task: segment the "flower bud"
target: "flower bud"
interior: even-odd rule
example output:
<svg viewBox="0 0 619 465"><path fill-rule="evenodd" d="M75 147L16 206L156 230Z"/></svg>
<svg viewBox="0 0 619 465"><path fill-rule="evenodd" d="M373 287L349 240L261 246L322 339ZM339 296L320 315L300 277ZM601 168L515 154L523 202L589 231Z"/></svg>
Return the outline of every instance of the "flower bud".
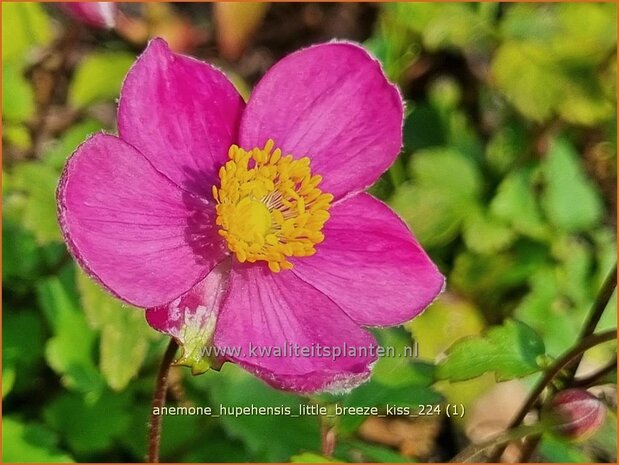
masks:
<svg viewBox="0 0 619 465"><path fill-rule="evenodd" d="M604 404L596 397L587 391L579 389L566 389L556 394L552 400L548 412L550 415L550 420L554 431L567 438L576 441L582 441L590 437L597 432L603 423L606 415L606 410Z"/></svg>
<svg viewBox="0 0 619 465"><path fill-rule="evenodd" d="M76 20L89 26L106 29L110 29L114 27L118 8L116 4L112 2L64 2L59 5L64 11Z"/></svg>

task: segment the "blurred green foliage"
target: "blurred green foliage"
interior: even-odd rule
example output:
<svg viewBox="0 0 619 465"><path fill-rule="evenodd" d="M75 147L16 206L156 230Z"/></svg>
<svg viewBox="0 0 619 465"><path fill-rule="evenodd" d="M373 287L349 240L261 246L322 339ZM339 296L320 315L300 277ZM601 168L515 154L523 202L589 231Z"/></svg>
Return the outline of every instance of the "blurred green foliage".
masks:
<svg viewBox="0 0 619 465"><path fill-rule="evenodd" d="M481 394L493 388L494 380L481 374L494 371L497 381L522 377L526 387L547 362L571 346L603 280L615 261L616 135L616 4L382 3L372 33L364 44L380 58L388 76L399 84L407 104L404 150L394 166L371 190L399 212L449 280L446 293L407 328L375 331L382 344L403 348L417 342L421 359L385 358L378 362L370 382L344 396L321 395L310 399L276 391L234 366L193 378L184 370L175 370L176 404L201 406L238 405L296 406L299 402L368 406L433 404L458 401L472 408ZM3 221L3 462L141 461L146 447L145 431L156 367L166 341L146 326L142 312L116 301L78 271L64 247L56 221L55 190L64 161L81 141L98 129L115 130L109 118L123 78L137 52L113 34L88 35L78 47L78 58L71 66L66 91L53 102L71 121L41 141L40 122L45 116L34 71L57 41L63 27L43 6L33 3L2 3ZM161 458L173 461L257 461L328 462L320 453L320 426L317 418L165 416ZM333 424L338 433L336 461L410 461L398 448L368 441L358 432L364 417L342 417ZM611 412L604 430L583 446L575 447L548 436L539 451L545 461L616 460L616 418ZM604 363L617 351L614 343L590 352L584 360L593 367ZM615 296L598 327L616 327ZM432 457L446 460L453 451L440 451ZM241 87L249 87L236 72Z"/></svg>

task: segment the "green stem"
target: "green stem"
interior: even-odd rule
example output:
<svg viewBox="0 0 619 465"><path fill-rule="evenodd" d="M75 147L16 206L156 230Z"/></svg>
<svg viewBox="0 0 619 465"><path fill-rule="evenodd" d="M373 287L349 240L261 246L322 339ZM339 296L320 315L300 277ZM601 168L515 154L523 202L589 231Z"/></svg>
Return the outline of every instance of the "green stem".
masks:
<svg viewBox="0 0 619 465"><path fill-rule="evenodd" d="M594 303L589 312L589 315L583 326L578 340L583 340L592 334L600 320L604 311L608 305L616 286L617 264L615 263L614 267L607 276L602 286ZM582 358L582 354L576 358L568 370L566 377L567 385L572 382L580 362Z"/></svg>
<svg viewBox="0 0 619 465"><path fill-rule="evenodd" d="M578 340L583 340L592 334L597 326L605 310L616 287L617 264L616 263L607 276L588 314L588 318L583 325ZM579 354L569 365L566 369L563 377L563 382L566 386L577 387L575 381L575 376L581 361L583 354ZM537 436L528 438L523 445L521 457L521 462L527 462L536 449L542 436ZM550 395L556 391L552 386ZM614 363L616 366L616 358Z"/></svg>
<svg viewBox="0 0 619 465"><path fill-rule="evenodd" d="M563 369L589 349L593 347L617 338L617 328L589 336L559 358L550 366L542 378L532 390L527 399L514 419L511 423L508 429L513 429L519 427L529 411L534 407L537 402L539 397L552 381ZM491 462L498 462L507 445L503 445L494 452L491 457Z"/></svg>
<svg viewBox="0 0 619 465"><path fill-rule="evenodd" d="M148 426L148 444L147 463L159 463L159 455L162 421L163 415L154 413L156 409L160 411L165 404L168 382L169 371L175 356L178 346L175 339L171 338L160 365L156 380L155 390L153 396L150 420Z"/></svg>

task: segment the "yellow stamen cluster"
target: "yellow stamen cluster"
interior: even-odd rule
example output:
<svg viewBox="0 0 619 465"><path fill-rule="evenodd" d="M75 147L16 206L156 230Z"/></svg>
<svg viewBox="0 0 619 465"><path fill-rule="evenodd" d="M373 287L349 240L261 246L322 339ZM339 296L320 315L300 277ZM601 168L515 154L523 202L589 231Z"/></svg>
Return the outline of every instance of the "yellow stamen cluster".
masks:
<svg viewBox="0 0 619 465"><path fill-rule="evenodd" d="M321 176L311 174L309 158L293 159L292 155L283 156L280 149L273 150L274 142L269 139L264 147L246 151L233 144L229 150L229 160L219 170L220 187L213 186L213 195L217 203L216 209L219 234L225 238L229 248L240 262L266 261L273 272L278 272L282 269L291 269L293 265L287 258L309 256L316 252L315 245L324 240L322 229L329 216L328 212L333 196L323 192L317 187L322 180Z"/></svg>

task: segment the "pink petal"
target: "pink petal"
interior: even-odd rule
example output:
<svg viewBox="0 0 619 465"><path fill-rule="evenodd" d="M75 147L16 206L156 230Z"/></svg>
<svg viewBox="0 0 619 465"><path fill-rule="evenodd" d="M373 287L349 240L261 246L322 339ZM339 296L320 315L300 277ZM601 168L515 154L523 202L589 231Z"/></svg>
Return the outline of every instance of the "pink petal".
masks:
<svg viewBox="0 0 619 465"><path fill-rule="evenodd" d="M360 328L327 297L289 271L273 274L264 264L246 265L232 267L227 295L220 313L214 339L217 349L226 351L226 358L239 364L277 388L299 392L313 392L325 390L343 390L351 388L369 378L371 363L376 360L376 354L370 352L372 344L376 350L376 343L372 335ZM317 345L332 351L340 350L342 354L350 354L346 349L355 348L358 356L319 356ZM295 347L315 353L290 353ZM250 345L257 349L271 353L251 353ZM359 350L365 350L365 354L359 355ZM275 351L280 350L279 356Z"/></svg>
<svg viewBox="0 0 619 465"><path fill-rule="evenodd" d="M238 125L244 102L230 81L218 70L207 64L188 57L172 53L163 39L153 39L129 72L123 85L118 113L119 136L142 152L157 170L185 189L211 198L211 186L219 181L217 174L220 167L226 160L229 147L236 142Z"/></svg>
<svg viewBox="0 0 619 465"><path fill-rule="evenodd" d="M93 27L104 28L110 29L115 27L116 17L118 13L118 6L113 2L63 2L58 5L66 12L76 20Z"/></svg>
<svg viewBox="0 0 619 465"><path fill-rule="evenodd" d="M167 305L147 309L146 318L151 327L175 338L183 352L177 363L191 367L194 374L202 373L208 369L212 361L205 357L204 348L211 344L221 303L227 287L228 278L230 267L230 260L225 260L211 270L207 277L186 293Z"/></svg>
<svg viewBox="0 0 619 465"><path fill-rule="evenodd" d="M331 210L331 216L323 230L325 241L318 246L315 255L294 260L293 273L325 294L346 312L358 324L373 326L390 326L400 324L413 318L423 311L443 289L445 280L400 218L384 204L367 194L363 193L336 204Z"/></svg>
<svg viewBox="0 0 619 465"><path fill-rule="evenodd" d="M262 147L269 137L286 153L290 153L297 157L309 156L312 160L312 172L324 177L321 188L339 198L350 192L359 191L372 184L393 162L401 149L402 141L403 103L396 87L387 81L378 62L359 46L348 43L329 43L308 48L287 56L269 70L253 91L241 122L240 145L247 149L257 146Z"/></svg>
<svg viewBox="0 0 619 465"><path fill-rule="evenodd" d="M203 200L182 190L155 170L141 154L122 140L110 135L97 134L81 145L66 164L57 193L59 220L66 242L79 263L88 273L121 299L141 307L151 307L172 301L201 280L224 255L223 246L215 230L212 207Z"/></svg>

